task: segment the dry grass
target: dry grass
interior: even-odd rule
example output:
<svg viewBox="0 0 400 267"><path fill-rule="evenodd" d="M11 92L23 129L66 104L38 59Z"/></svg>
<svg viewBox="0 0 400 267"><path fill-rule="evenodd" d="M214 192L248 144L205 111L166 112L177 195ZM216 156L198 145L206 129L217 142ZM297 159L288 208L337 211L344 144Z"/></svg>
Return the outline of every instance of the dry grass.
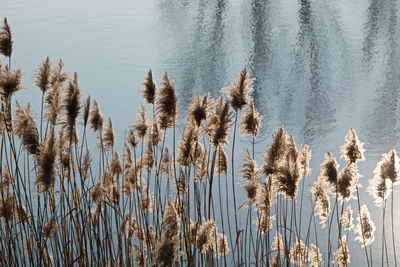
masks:
<svg viewBox="0 0 400 267"><path fill-rule="evenodd" d="M36 126L29 103L26 108L10 101L14 94L23 88L21 69L11 70L12 38L10 26L5 19L0 34L0 53L8 60L8 64L0 67L1 120L0 243L0 265L5 266L112 266L148 266L153 264L163 266L206 266L215 265L231 266L332 265L345 266L350 263L349 232L353 230L365 251L367 264L372 265L372 250L367 251L374 239L375 224L371 220L367 207L359 200L358 162L364 159L364 149L354 129L350 128L340 152L347 164L340 170L333 154L328 151L321 165L319 178L309 190L305 192L304 180L310 173L309 162L312 154L307 145L297 146L293 137L281 127L277 130L258 165L254 155L254 141L261 127L261 119L250 96L253 80L245 69L239 73L236 82L223 90L229 97L220 96L215 102L208 94L195 96L188 111L186 123L181 130L177 124L177 97L174 84L165 72L158 89L151 70L147 72L142 93L145 101L153 109L150 117L145 106L141 106L124 145L123 153L116 151L114 130L110 117L105 124L98 102L89 97L82 103L77 74L70 76L63 71L63 61L53 66L48 56L39 67L35 77L35 83L42 93L40 128ZM375 198L375 203L382 207L384 226L386 201L398 181L399 161L395 150L391 150L378 164L368 190ZM235 143L238 116L240 116L240 133L251 138L252 145L247 151L239 173L234 172ZM247 200L238 207L235 189L239 181L243 181L241 191L246 193ZM98 138L99 146L93 151L89 150L87 134L90 129ZM383 229L381 264L388 260L388 247ZM358 208L357 225L353 224L353 213L349 200L357 198ZM329 237L323 245L318 235L325 226ZM310 210L303 209L304 193L311 199ZM393 199L392 193L392 237L394 250ZM225 151L230 147L232 153L229 157ZM314 218L319 215L321 227ZM228 142L233 131L233 142ZM166 141L167 133L172 142ZM176 127L182 135L177 135Z"/></svg>

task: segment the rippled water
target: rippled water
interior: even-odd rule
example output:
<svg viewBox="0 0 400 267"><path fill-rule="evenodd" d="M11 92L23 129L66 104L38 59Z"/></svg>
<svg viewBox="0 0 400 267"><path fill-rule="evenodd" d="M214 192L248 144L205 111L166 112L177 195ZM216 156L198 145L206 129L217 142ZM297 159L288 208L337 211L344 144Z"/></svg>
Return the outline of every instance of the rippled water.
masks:
<svg viewBox="0 0 400 267"><path fill-rule="evenodd" d="M258 156L264 152L273 132L282 124L294 135L297 143L308 143L313 151L312 167L314 171L306 184L316 179L319 165L326 151L331 151L339 158L339 149L350 126L354 127L365 145L367 161L360 163L360 171L365 177L361 182L365 188L380 155L399 144L399 115L400 57L398 17L398 1L392 0L297 0L272 1L264 0L166 0L102 1L96 0L74 1L36 1L6 0L1 2L0 17L7 17L13 29L15 42L13 66L23 68L28 90L16 96L20 102L31 101L38 111L41 94L32 81L35 68L48 54L53 61L61 57L65 61L67 71L78 71L84 95L90 95L98 100L105 115L113 118L118 136L122 139L138 107L144 101L137 95L147 70L151 67L158 81L165 70L175 82L180 98L179 107L184 111L194 94L209 91L215 96L245 65L256 79L254 96L257 109L264 115L263 128L256 149ZM363 252L358 245L351 245L352 265L363 262ZM361 198L373 210L372 198L362 189ZM249 143L245 137L238 141L242 149L237 156L238 160ZM378 223L381 213L377 208L372 218ZM378 226L375 246L380 247L380 230ZM400 238L400 222L395 227ZM394 221L400 221L399 212Z"/></svg>

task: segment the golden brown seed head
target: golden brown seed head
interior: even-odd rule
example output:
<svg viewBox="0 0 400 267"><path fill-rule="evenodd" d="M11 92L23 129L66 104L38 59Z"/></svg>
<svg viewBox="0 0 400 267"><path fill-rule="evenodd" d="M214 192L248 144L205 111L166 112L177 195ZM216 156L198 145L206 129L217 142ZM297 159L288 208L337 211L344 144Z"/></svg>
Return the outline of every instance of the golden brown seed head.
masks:
<svg viewBox="0 0 400 267"><path fill-rule="evenodd" d="M91 129L95 132L101 131L103 129L103 125L104 117L100 110L98 102L95 100L93 100L92 108L90 112L90 116L89 121Z"/></svg>
<svg viewBox="0 0 400 267"><path fill-rule="evenodd" d="M154 104L155 100L156 92L157 89L156 84L153 79L152 71L153 70L149 69L145 78L145 81L142 83L144 87L144 90L140 91L143 96L146 102L150 104Z"/></svg>
<svg viewBox="0 0 400 267"><path fill-rule="evenodd" d="M46 57L46 58L39 66L36 72L35 79L35 83L38 88L44 93L50 88L51 81L52 65L49 57Z"/></svg>
<svg viewBox="0 0 400 267"><path fill-rule="evenodd" d="M1 74L0 75L0 91L3 97L7 99L9 98L15 93L24 89L24 85L22 81L22 78L23 74L21 69L18 69L14 71L12 71L6 66L4 71L0 70Z"/></svg>
<svg viewBox="0 0 400 267"><path fill-rule="evenodd" d="M39 193L50 191L54 188L55 180L55 176L57 172L56 162L57 152L56 141L54 135L54 130L51 128L50 133L45 142L45 143L40 146L39 151L37 158L39 168L38 173L35 180L35 186L39 187Z"/></svg>
<svg viewBox="0 0 400 267"><path fill-rule="evenodd" d="M10 26L8 23L6 18L4 18L2 27L0 29L0 53L4 55L6 57L11 57L12 51L13 46L12 33Z"/></svg>
<svg viewBox="0 0 400 267"><path fill-rule="evenodd" d="M172 127L176 120L177 110L177 103L178 99L175 91L175 87L174 82L170 82L169 78L166 72L165 72L162 78L161 84L164 86L158 90L158 98L156 104L157 111L159 112L160 116L161 128L168 128Z"/></svg>
<svg viewBox="0 0 400 267"><path fill-rule="evenodd" d="M189 121L193 122L199 128L202 122L202 121L206 120L210 114L210 109L212 105L213 101L211 97L209 92L208 92L202 96L198 95L197 95L193 98L193 102L189 108L188 113L188 117Z"/></svg>
<svg viewBox="0 0 400 267"><path fill-rule="evenodd" d="M243 135L246 136L251 136L255 138L258 134L262 126L261 121L263 117L259 115L258 111L255 109L253 100L249 100L248 104L245 106L247 107L241 118L240 125L241 130Z"/></svg>
<svg viewBox="0 0 400 267"><path fill-rule="evenodd" d="M39 137L37 128L33 118L32 112L30 108L29 102L26 107L21 107L17 101L16 103L15 118L13 123L14 125L14 134L22 139L22 144L25 148L30 154L37 154L39 145Z"/></svg>
<svg viewBox="0 0 400 267"><path fill-rule="evenodd" d="M108 118L106 122L106 127L105 127L103 135L103 139L104 149L107 150L111 149L114 145L115 137L114 131L111 118Z"/></svg>
<svg viewBox="0 0 400 267"><path fill-rule="evenodd" d="M215 114L211 117L207 127L207 131L210 137L210 139L214 149L216 149L221 146L224 146L228 144L228 138L230 130L231 124L231 118L229 108L229 102L225 102L222 96L216 101L215 108Z"/></svg>
<svg viewBox="0 0 400 267"><path fill-rule="evenodd" d="M141 105L138 112L137 119L134 125L133 124L133 128L135 131L137 136L141 139L143 139L146 135L149 128L149 124L147 118L147 113L145 107L142 105Z"/></svg>
<svg viewBox="0 0 400 267"><path fill-rule="evenodd" d="M364 154L363 143L360 142L357 135L355 131L351 126L348 133L345 137L346 142L341 148L342 157L346 159L349 163L355 163L358 161L363 161L364 159Z"/></svg>
<svg viewBox="0 0 400 267"><path fill-rule="evenodd" d="M255 79L256 78L249 78L249 72L248 74L247 69L246 67L237 75L236 82L237 83L230 83L230 86L227 87L222 89L222 91L227 93L230 97L230 102L232 107L235 111L240 110L249 102L250 98L248 95L252 90L253 92L253 88L252 84Z"/></svg>

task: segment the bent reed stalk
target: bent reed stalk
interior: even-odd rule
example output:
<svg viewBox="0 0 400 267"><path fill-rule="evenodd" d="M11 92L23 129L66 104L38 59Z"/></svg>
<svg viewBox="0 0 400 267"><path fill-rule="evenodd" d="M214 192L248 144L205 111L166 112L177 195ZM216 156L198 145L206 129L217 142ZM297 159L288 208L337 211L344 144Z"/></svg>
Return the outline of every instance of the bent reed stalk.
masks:
<svg viewBox="0 0 400 267"><path fill-rule="evenodd" d="M183 125L177 109L178 98L174 83L165 72L158 87L151 70L147 72L141 93L146 103L140 107L124 144L123 154L118 152L112 120L108 118L105 122L98 102L89 97L83 102L77 73L70 75L63 70L64 63L60 60L54 66L48 56L39 66L35 76L35 84L42 92L39 130L30 103L25 106L12 102L13 95L24 88L21 69L11 70L11 60L13 44L11 28L5 18L0 31L0 53L9 63L4 66L0 64L0 88L1 100L0 123L1 144L0 151L0 265L5 266L73 265L86 266L100 265L149 266L282 266L316 266L331 265L346 266L350 264L349 232L354 231L365 250L366 263L372 267L372 243L374 239L375 226L365 205L361 205L357 164L364 159L364 149L354 129L350 128L340 152L347 163L342 170L331 152L327 152L318 177L308 192L304 180L312 175L309 166L311 152L307 145L297 146L293 137L282 127L277 129L258 164L254 149L255 140L262 125L262 120L249 93L253 90L253 80L245 67L222 93L227 93L214 101L208 93L194 96ZM395 185L399 183L399 159L394 149L383 155L367 190L375 197L375 204L384 205ZM237 130L245 138L251 137L239 174L234 166L240 154L235 147ZM328 237L325 244L319 236L321 229L317 229L316 216L320 219L321 228L328 224ZM395 265L394 201L392 195L391 206L392 239ZM350 201L356 197L359 213L354 227ZM90 151L88 141L98 138L98 146ZM310 209L303 205L303 197L310 199ZM389 262L388 254L381 254L381 262ZM383 241L381 251L388 251L389 244ZM173 143L172 154L166 144ZM224 193L221 179L226 180ZM146 107L152 109L152 114L146 113ZM83 134L79 135L82 120ZM230 157L225 153L231 148ZM302 225L308 230L302 232Z"/></svg>

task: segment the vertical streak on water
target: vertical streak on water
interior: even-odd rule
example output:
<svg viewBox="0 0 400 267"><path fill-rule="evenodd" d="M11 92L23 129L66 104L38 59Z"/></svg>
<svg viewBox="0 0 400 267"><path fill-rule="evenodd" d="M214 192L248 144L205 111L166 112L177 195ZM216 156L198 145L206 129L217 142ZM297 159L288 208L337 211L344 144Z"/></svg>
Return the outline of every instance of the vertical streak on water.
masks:
<svg viewBox="0 0 400 267"><path fill-rule="evenodd" d="M387 23L384 21L380 21L383 25L387 25L387 44L381 49L384 49L387 56L383 72L384 81L378 92L375 101L375 105L372 116L372 121L370 127L369 138L368 142L372 149L377 149L381 153L388 150L392 147L396 146L400 137L398 121L399 117L399 99L400 93L399 89L400 79L400 56L398 38L398 26L396 1L388 1L386 5L382 5L379 11L383 13L382 18L387 18ZM366 39L366 43L369 43L368 35ZM370 60L374 60L373 55L371 55ZM383 32L376 32L376 34L381 33ZM385 29L379 29L382 31Z"/></svg>
<svg viewBox="0 0 400 267"><path fill-rule="evenodd" d="M250 21L252 45L249 58L249 67L252 77L256 77L254 84L254 90L252 95L256 109L266 117L263 120L263 129L268 129L268 122L270 119L271 94L272 86L265 73L270 73L272 58L272 54L268 45L271 28L271 22L267 19L270 14L267 14L267 5L270 5L269 1L261 0L253 0L251 3L251 12Z"/></svg>

